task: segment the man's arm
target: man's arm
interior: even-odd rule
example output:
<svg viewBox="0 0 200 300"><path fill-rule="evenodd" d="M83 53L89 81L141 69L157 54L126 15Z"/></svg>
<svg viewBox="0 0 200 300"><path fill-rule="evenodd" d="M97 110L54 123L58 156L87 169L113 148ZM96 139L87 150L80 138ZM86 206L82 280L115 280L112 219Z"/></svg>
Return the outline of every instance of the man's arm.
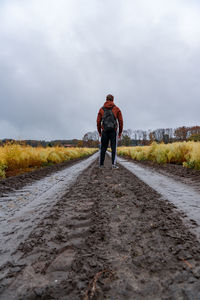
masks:
<svg viewBox="0 0 200 300"><path fill-rule="evenodd" d="M99 135L100 137L101 135L101 123L102 119L101 108L98 113L97 120L97 128Z"/></svg>
<svg viewBox="0 0 200 300"><path fill-rule="evenodd" d="M123 119L122 114L120 110L120 108L117 115L119 126L119 133L118 137L121 138L121 136L123 129Z"/></svg>

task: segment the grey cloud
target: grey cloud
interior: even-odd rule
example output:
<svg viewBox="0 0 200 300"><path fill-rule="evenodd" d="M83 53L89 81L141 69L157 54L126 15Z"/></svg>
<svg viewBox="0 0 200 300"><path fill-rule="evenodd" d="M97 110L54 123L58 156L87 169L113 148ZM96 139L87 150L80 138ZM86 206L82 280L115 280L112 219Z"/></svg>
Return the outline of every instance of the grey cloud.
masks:
<svg viewBox="0 0 200 300"><path fill-rule="evenodd" d="M0 122L0 138L10 137L54 139L61 138L81 138L86 131L95 131L97 112L104 102L106 93L114 93L115 101L122 111L126 128L141 129L164 127L174 127L184 125L196 125L199 120L198 112L200 108L199 99L200 91L198 80L200 71L199 67L200 53L199 55L200 39L197 35L193 45L193 39L187 40L187 36L180 32L180 27L184 14L183 8L187 9L190 13L187 18L191 18L200 7L196 1L185 2L174 1L172 6L164 1L151 1L151 10L148 5L148 1L94 1L84 1L85 5L79 7L79 1L61 1L62 7L51 0L49 11L46 2L13 0L9 3L4 2L1 13L4 17L0 24L0 40L1 44L0 55L0 97L1 101ZM196 28L191 27L191 31L195 37ZM9 17L14 24L9 26ZM162 2L164 9L160 6Z"/></svg>

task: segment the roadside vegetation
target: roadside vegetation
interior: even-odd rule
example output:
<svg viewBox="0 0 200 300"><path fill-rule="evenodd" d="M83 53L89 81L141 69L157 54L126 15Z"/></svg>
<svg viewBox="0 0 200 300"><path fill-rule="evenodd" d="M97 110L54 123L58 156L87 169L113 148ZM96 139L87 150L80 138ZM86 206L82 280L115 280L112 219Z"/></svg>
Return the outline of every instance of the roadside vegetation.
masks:
<svg viewBox="0 0 200 300"><path fill-rule="evenodd" d="M30 146L25 145L21 145L13 143L8 143L0 147L0 178L4 178L26 172L31 171L35 169L54 164L60 163L66 161L83 157L90 155L97 151L97 149L91 148L76 148L54 147L49 147L45 148L41 147L36 147L34 148Z"/></svg>
<svg viewBox="0 0 200 300"><path fill-rule="evenodd" d="M135 160L142 161L146 160L156 162L160 164L167 163L181 164L185 167L193 168L196 169L200 169L200 142L177 142L169 144L163 144L165 143L158 144L154 142L149 146L124 147L118 147L118 155L129 157Z"/></svg>

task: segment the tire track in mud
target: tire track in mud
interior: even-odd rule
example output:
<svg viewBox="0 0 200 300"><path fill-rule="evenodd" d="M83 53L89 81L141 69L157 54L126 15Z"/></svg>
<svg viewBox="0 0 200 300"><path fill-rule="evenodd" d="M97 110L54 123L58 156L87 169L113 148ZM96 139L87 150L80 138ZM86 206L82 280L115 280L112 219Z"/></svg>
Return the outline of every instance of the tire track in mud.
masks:
<svg viewBox="0 0 200 300"><path fill-rule="evenodd" d="M45 216L51 208L61 197L66 191L70 184L72 184L79 174L95 160L98 154L94 154L94 155L72 166L40 180L31 185L27 185L21 190L8 194L0 199L1 204L0 219L1 224L0 231L0 237L1 241L0 250L0 268L1 272L0 279L4 277L8 270L7 266L17 265L15 264L18 259L18 255L11 255L17 248L20 242L24 241L37 225Z"/></svg>
<svg viewBox="0 0 200 300"><path fill-rule="evenodd" d="M200 191L197 191L194 186L180 182L183 180L176 180L170 177L165 174L161 174L151 169L153 168L144 168L133 162L126 160L122 158L119 158L119 162L126 168L134 174L141 180L150 186L156 191L161 194L163 198L172 203L183 213L183 220L189 225L191 229L198 237L200 240Z"/></svg>
<svg viewBox="0 0 200 300"><path fill-rule="evenodd" d="M79 176L76 182L64 196L54 206L46 216L17 250L15 255L19 257L17 263L11 266L7 265L5 269L10 271L1 281L1 290L0 299L81 299L85 300L94 299L116 299L200 299L199 281L200 277L200 245L196 238L183 223L180 213L174 209L172 204L160 198L159 194L120 165L119 170L112 170L110 159L106 158L105 169L98 169L96 161Z"/></svg>
<svg viewBox="0 0 200 300"><path fill-rule="evenodd" d="M196 191L200 192L200 188L199 184L200 180L200 172L199 170L183 167L183 165L172 164L172 163L159 164L155 162L149 161L136 161L130 158L131 157L126 157L126 161L127 160L131 162L134 162L134 164L141 166L147 169L151 169L161 174L172 178L187 185L192 186Z"/></svg>
<svg viewBox="0 0 200 300"><path fill-rule="evenodd" d="M85 160L90 156L85 156L87 157L78 158L52 165L39 168L33 171L24 173L16 176L14 176L4 179L1 178L0 183L0 197L4 197L6 194L14 192L21 189L25 186L33 184L39 180L40 180L55 173L65 169Z"/></svg>
<svg viewBox="0 0 200 300"><path fill-rule="evenodd" d="M89 237L96 230L98 215L96 206L98 197L97 192L93 192L91 172L94 167L93 165L86 173L81 175L77 181L55 206L53 207L51 211L30 235L28 239L18 247L16 253L21 257L17 266L6 266L6 268L10 267L10 273L2 280L1 285L3 293L0 295L0 299L16 299L16 294L18 299L36 299L43 295L51 298L51 294L58 294L54 299L75 299L77 293L66 298L67 295L74 290L74 284L73 268L78 273L77 268L83 264L83 260L89 259L91 265L92 251L88 251L91 241ZM81 286L81 281L77 280L76 284ZM15 271L21 264L22 268ZM90 195L90 197L84 195L85 193ZM85 253L80 254L81 250ZM75 259L77 255L79 259Z"/></svg>

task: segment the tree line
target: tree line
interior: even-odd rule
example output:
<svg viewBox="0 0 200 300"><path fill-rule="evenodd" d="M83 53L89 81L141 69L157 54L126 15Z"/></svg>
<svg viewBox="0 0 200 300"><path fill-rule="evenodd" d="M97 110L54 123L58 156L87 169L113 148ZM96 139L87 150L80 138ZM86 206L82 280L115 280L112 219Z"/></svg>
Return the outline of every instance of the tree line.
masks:
<svg viewBox="0 0 200 300"><path fill-rule="evenodd" d="M148 145L154 142L160 143L162 142L166 143L170 143L178 141L187 141L191 140L196 141L200 141L200 126L195 126L189 127L184 126L176 128L159 128L155 130L136 130L130 129L124 130L122 134L122 139L118 143L119 146L127 146ZM99 138L98 131L88 132L84 135L82 140L84 146L93 147L98 146L99 142L98 143Z"/></svg>
<svg viewBox="0 0 200 300"><path fill-rule="evenodd" d="M21 140L7 139L4 139L0 140L0 146L1 146L7 143L16 143L22 145L29 145L33 147L40 147L38 146L45 147L57 147L55 146L62 147L74 147L81 146L82 144L82 140L75 139L67 140L53 140L49 141L41 140Z"/></svg>
<svg viewBox="0 0 200 300"><path fill-rule="evenodd" d="M166 143L170 143L178 141L190 141L188 140L196 141L200 141L200 126L195 126L189 127L184 126L176 128L161 128L154 130L138 130L128 129L123 131L122 135L122 139L118 141L118 146L127 146L148 145L155 141L155 142L159 143L163 142ZM6 144L4 143L13 142L18 143L22 145L25 144L34 147L42 146L43 147L52 147L56 146L69 147L95 147L95 148L99 147L100 139L97 131L92 131L94 132L89 132L85 133L82 139L60 140L44 141L46 140L22 140L18 141L10 139L6 139L0 140L0 146Z"/></svg>

